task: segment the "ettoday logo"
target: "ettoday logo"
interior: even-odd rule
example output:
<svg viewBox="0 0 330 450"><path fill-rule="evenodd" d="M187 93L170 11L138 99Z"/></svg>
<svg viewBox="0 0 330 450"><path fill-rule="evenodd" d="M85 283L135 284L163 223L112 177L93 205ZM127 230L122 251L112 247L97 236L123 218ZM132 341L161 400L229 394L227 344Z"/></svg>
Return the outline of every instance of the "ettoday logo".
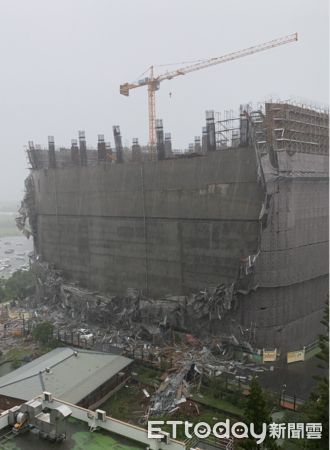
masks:
<svg viewBox="0 0 330 450"><path fill-rule="evenodd" d="M165 425L171 429L170 437L176 440L179 427L182 427L186 438L190 439L194 436L200 439L205 439L212 435L220 439L229 439L232 437L238 439L245 439L251 437L255 439L257 444L262 444L265 440L267 436L274 439L283 439L287 438L292 439L321 439L322 435L322 423L273 423L268 424L263 423L261 427L261 431L257 432L253 423L247 424L243 422L236 422L231 424L229 418L222 422L217 422L212 426L205 422L201 422L194 424L188 421L148 421L148 438L153 439L163 439L167 434L159 427Z"/></svg>
<svg viewBox="0 0 330 450"><path fill-rule="evenodd" d="M256 439L256 443L260 444L264 441L267 435L267 424L263 423L261 433L257 433L253 423L247 425L243 422L237 422L232 425L231 426L229 418L224 422L218 422L211 427L207 422L200 422L194 425L188 421L148 421L148 438L162 439L164 435L161 428L158 426L165 425L169 426L173 429L170 434L173 439L177 438L178 427L180 426L184 428L185 437L189 439L195 436L200 439L205 439L212 435L218 438L224 439L229 439L231 436L238 439L248 438L250 436Z"/></svg>

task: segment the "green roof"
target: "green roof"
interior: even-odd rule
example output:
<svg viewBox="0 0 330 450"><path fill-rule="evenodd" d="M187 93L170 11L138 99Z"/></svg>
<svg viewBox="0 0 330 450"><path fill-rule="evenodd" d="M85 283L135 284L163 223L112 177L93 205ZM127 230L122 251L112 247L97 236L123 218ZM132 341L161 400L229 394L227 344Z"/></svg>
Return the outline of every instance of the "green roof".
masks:
<svg viewBox="0 0 330 450"><path fill-rule="evenodd" d="M80 450L84 449L93 450L141 450L145 448L145 445L136 442L112 433L102 430L90 432L87 424L76 419L70 418L67 424L67 438L60 444L55 444L43 439L40 439L34 430L14 437L7 441L1 439L1 435L9 432L8 428L4 430L0 433L0 448L3 450L46 450L50 449L55 450Z"/></svg>

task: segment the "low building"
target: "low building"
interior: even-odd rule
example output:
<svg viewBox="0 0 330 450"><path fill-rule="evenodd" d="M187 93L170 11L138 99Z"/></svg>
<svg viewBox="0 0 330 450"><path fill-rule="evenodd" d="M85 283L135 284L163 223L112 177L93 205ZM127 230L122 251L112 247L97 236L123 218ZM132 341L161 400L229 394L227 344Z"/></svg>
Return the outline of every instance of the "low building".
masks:
<svg viewBox="0 0 330 450"><path fill-rule="evenodd" d="M45 392L31 400L8 410L0 414L0 450L32 450L49 450L92 449L141 450L148 448L152 450L185 450L189 448L185 443L170 438L169 434L164 431L162 439L149 438L147 429L107 416L105 411L100 410L92 411L53 397L51 392ZM217 450L221 449L232 450L232 447L217 446L216 448L208 445L209 450Z"/></svg>
<svg viewBox="0 0 330 450"><path fill-rule="evenodd" d="M68 348L57 348L0 378L0 409L5 410L13 406L21 404L44 391L52 392L55 397L64 399L70 403L91 409L95 408L106 400L125 383L129 376L129 370L132 360L122 356L87 350Z"/></svg>

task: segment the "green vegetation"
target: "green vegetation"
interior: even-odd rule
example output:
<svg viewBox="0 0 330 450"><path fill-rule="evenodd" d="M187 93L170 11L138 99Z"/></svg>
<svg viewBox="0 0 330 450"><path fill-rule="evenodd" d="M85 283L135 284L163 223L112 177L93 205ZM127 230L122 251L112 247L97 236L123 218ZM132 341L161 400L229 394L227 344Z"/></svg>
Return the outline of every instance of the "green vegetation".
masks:
<svg viewBox="0 0 330 450"><path fill-rule="evenodd" d="M267 399L262 388L255 376L250 383L250 393L247 398L244 410L245 423L253 423L256 432L260 433L262 429L263 423L268 424L272 422L269 406L267 404ZM277 449L278 447L275 440L267 436L264 442L264 447L256 443L255 439L251 437L243 441L241 447L248 450L256 450L262 448L266 448L270 450Z"/></svg>
<svg viewBox="0 0 330 450"><path fill-rule="evenodd" d="M283 420L279 421L286 424L291 423L304 423L308 422L307 417L305 413L300 411L298 412L290 411L286 410L284 414ZM282 449L283 448L286 450L298 450L303 448L307 448L303 439L293 439L285 438Z"/></svg>
<svg viewBox="0 0 330 450"><path fill-rule="evenodd" d="M232 380L227 379L227 376L222 375L213 378L212 380L204 380L199 393L195 393L193 397L195 401L197 401L202 404L207 405L220 411L223 411L230 415L241 417L243 416L243 412L244 404L242 390L240 386L232 382Z"/></svg>
<svg viewBox="0 0 330 450"><path fill-rule="evenodd" d="M325 334L319 336L319 346L320 352L315 356L321 360L319 367L326 370L325 375L321 376L316 376L317 384L310 396L309 400L305 404L300 412L286 412L283 422L290 423L322 423L322 435L321 439L286 439L284 443L285 450L297 450L301 449L320 450L329 450L329 444L329 380L328 376L329 370L329 304L327 301L325 309L324 317L321 322L325 327L326 331Z"/></svg>
<svg viewBox="0 0 330 450"><path fill-rule="evenodd" d="M135 367L134 366L133 372L137 374L134 376L134 380L135 379L142 384L152 386L157 386L161 383L160 377L162 374L162 372L158 370L147 367L145 367L140 365Z"/></svg>
<svg viewBox="0 0 330 450"><path fill-rule="evenodd" d="M27 360L33 359L33 353L31 349L27 347L15 347L10 350L6 353L5 358L6 360L11 361L11 366L14 370L24 364L24 360L29 361Z"/></svg>
<svg viewBox="0 0 330 450"><path fill-rule="evenodd" d="M230 415L235 416L242 418L243 416L243 410L240 408L234 405L228 401L216 398L211 395L204 392L201 396L197 394L192 395L193 400L203 405L213 408Z"/></svg>
<svg viewBox="0 0 330 450"><path fill-rule="evenodd" d="M56 342L51 340L51 344L55 344L53 345L43 346L36 349L30 346L18 347L13 348L8 351L1 357L2 361L0 365L6 362L10 362L11 368L15 369L30 361L43 355L54 349Z"/></svg>
<svg viewBox="0 0 330 450"><path fill-rule="evenodd" d="M113 395L113 396L99 408L106 410L107 414L118 419L141 425L141 417L146 413L149 400L143 393L143 387L145 387L151 396L154 393L155 389L160 383L162 373L157 370L137 365L132 370L133 373L132 382ZM221 399L215 399L210 392L202 398L197 394L194 395L191 402L189 400L185 403L181 405L179 410L170 415L158 416L150 416L148 420L188 420L194 424L203 421L209 423L212 427L216 422L232 418L242 417L243 412L240 408L225 400ZM181 440L185 440L184 431L179 426L177 439ZM165 426L164 426L164 431L172 431ZM205 387L205 393L209 391Z"/></svg>
<svg viewBox="0 0 330 450"><path fill-rule="evenodd" d="M102 405L99 407L107 412L107 414L118 419L126 421L133 423L138 423L140 417L145 413L146 407L146 398L142 391L142 388L136 385L129 385L128 387L124 387L121 389Z"/></svg>
<svg viewBox="0 0 330 450"><path fill-rule="evenodd" d="M322 376L316 376L315 378L318 382L314 390L311 394L309 400L304 407L304 411L307 417L307 422L318 423L322 423L322 438L319 440L305 440L303 449L304 448L316 450L321 449L328 449L329 441L329 376L328 378L329 370L329 302L327 301L323 320L320 322L326 327L326 333L319 336L319 343L320 353L315 356L321 360L319 367L326 369L326 374Z"/></svg>
<svg viewBox="0 0 330 450"><path fill-rule="evenodd" d="M35 327L32 332L32 335L34 339L44 346L48 345L53 341L53 337L54 327L52 323L48 321L44 321L46 322L42 322Z"/></svg>
<svg viewBox="0 0 330 450"><path fill-rule="evenodd" d="M27 271L17 271L8 279L0 279L0 301L3 302L19 299L17 300L24 299L28 295L34 292L34 288L35 280L33 272L31 270Z"/></svg>

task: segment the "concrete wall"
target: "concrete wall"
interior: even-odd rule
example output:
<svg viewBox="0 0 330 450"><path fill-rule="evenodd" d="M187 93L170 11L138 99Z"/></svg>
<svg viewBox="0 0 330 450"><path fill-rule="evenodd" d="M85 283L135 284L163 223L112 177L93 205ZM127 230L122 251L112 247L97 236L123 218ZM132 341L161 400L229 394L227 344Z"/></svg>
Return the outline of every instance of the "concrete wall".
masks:
<svg viewBox="0 0 330 450"><path fill-rule="evenodd" d="M298 283L287 286L274 288L260 288L246 296L240 296L238 309L228 316L228 322L240 323L246 339L251 340L251 344L259 348L278 348L283 352L298 349L316 340L322 329L320 322L324 314L325 303L328 290L328 276L323 276L302 283Z"/></svg>
<svg viewBox="0 0 330 450"><path fill-rule="evenodd" d="M328 243L328 180L324 178L317 179L305 178L287 178L277 180L272 200L272 211L269 225L262 234L261 247L261 255L257 262L257 274L258 284L263 287L272 287L285 286L310 280L328 274L328 256L329 252Z"/></svg>
<svg viewBox="0 0 330 450"><path fill-rule="evenodd" d="M237 280L241 258L260 252L255 268L254 285L257 290L246 295L238 295L236 307L224 320L209 324L213 334L239 329L243 339L260 348L279 348L283 351L299 348L316 339L321 330L320 324L327 292L328 254L328 184L319 164L314 178L310 173L273 173L273 167L267 176L266 186L258 181L257 159L254 148L238 148L218 151L198 157L147 163L64 168L59 170L46 169L33 172L36 192L37 234L37 248L42 257L64 271L67 277L78 281L89 288L112 293L123 293L128 287L141 289L152 296L187 293L199 289ZM266 190L270 197L270 211L266 227L262 231L260 217Z"/></svg>
<svg viewBox="0 0 330 450"><path fill-rule="evenodd" d="M87 286L109 292L123 292L128 287L143 289L153 295L180 293L235 280L238 272L240 257L256 252L258 244L259 218L264 191L257 181L257 167L254 150L250 148L226 150L205 156L178 160L168 160L157 163L131 164L97 167L67 168L59 170L46 169L34 172L38 221L38 250L44 259L63 269L70 278L76 279Z"/></svg>

